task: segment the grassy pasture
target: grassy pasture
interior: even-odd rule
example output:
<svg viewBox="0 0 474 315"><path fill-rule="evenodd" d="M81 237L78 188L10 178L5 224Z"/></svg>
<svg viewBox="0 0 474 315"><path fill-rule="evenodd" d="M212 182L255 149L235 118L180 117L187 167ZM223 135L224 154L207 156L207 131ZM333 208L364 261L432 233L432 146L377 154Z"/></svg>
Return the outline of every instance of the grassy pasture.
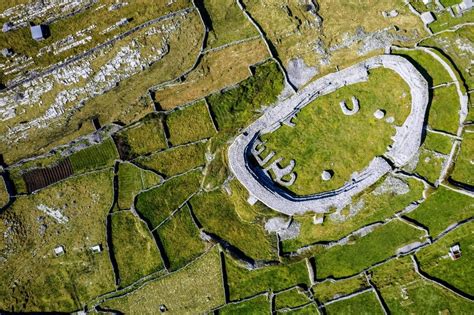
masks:
<svg viewBox="0 0 474 315"><path fill-rule="evenodd" d="M145 220L148 224L150 228L154 228L160 224L165 219L194 193L199 190L201 178L199 171L194 171L189 173L173 178L165 182L161 185L138 195L135 206L137 211Z"/></svg>
<svg viewBox="0 0 474 315"><path fill-rule="evenodd" d="M118 310L127 314L156 314L159 310L160 305L165 305L169 313L174 314L200 314L224 304L224 292L219 254L217 250L213 249L191 264L180 270L148 283L130 294L125 296L110 300L101 305L103 308Z"/></svg>
<svg viewBox="0 0 474 315"><path fill-rule="evenodd" d="M206 248L205 244L200 238L199 231L192 220L189 208L187 204L171 217L171 218L155 231L159 236L169 261L171 270L177 270L203 253Z"/></svg>
<svg viewBox="0 0 474 315"><path fill-rule="evenodd" d="M158 115L152 114L147 116L139 122L132 125L114 135L114 137L121 150L121 153L125 159L133 158L137 156L144 155L155 151L162 150L167 148L167 144L161 119Z"/></svg>
<svg viewBox="0 0 474 315"><path fill-rule="evenodd" d="M265 106L267 106L276 101L278 96L283 88L283 76L275 62L268 62L254 69L256 74L242 82L236 87L207 97L207 101L215 118L218 130L227 134L233 134L239 129L249 124L256 116L258 110Z"/></svg>
<svg viewBox="0 0 474 315"><path fill-rule="evenodd" d="M428 132L425 139L423 143L423 147L429 150L430 150L443 154L449 154L453 145L453 143L450 137L440 134L436 133Z"/></svg>
<svg viewBox="0 0 474 315"><path fill-rule="evenodd" d="M472 56L464 47L465 47L474 41L474 26L470 25L466 25L452 32L445 32L437 34L426 39L421 42L421 45L438 49L448 56L455 64L457 69L460 73L467 86L472 89L474 86L474 74L471 70L470 72Z"/></svg>
<svg viewBox="0 0 474 315"><path fill-rule="evenodd" d="M201 101L183 109L179 109L170 113L166 119L170 135L169 140L172 145L178 145L192 142L213 136L216 132L209 112L205 101Z"/></svg>
<svg viewBox="0 0 474 315"><path fill-rule="evenodd" d="M472 162L474 159L474 133L465 132L463 135L463 142L462 140L460 151L455 164L453 172L450 177L459 182L474 186L474 166Z"/></svg>
<svg viewBox="0 0 474 315"><path fill-rule="evenodd" d="M424 202L414 211L406 215L428 227L431 236L434 237L436 236L452 224L472 216L474 208L473 198L456 192L442 186L439 186L437 190L432 193L425 202Z"/></svg>
<svg viewBox="0 0 474 315"><path fill-rule="evenodd" d="M427 53L421 50L398 50L394 49L393 52L395 54L400 55L410 60L414 65L422 74L428 82L429 86L436 86L443 83L451 82L452 80L449 74L439 62L433 57Z"/></svg>
<svg viewBox="0 0 474 315"><path fill-rule="evenodd" d="M471 313L473 304L436 285L422 279L414 270L413 264L409 256L404 258L393 260L373 270L372 280L381 293L382 297L393 314L436 314L440 313L453 314L466 314Z"/></svg>
<svg viewBox="0 0 474 315"><path fill-rule="evenodd" d="M174 176L199 166L203 166L206 162L205 157L206 143L197 143L195 144L176 147L163 151L157 152L145 157L141 157L135 160L136 163L145 167L146 168L151 169L167 177Z"/></svg>
<svg viewBox="0 0 474 315"><path fill-rule="evenodd" d="M194 213L205 231L211 233L215 234L239 249L248 256L254 259L269 260L276 258L276 243L274 237L268 234L264 229L261 221L250 223L243 221L238 215L236 208L239 204L230 197L223 191L218 190L210 192L198 194L192 198L190 202Z"/></svg>
<svg viewBox="0 0 474 315"><path fill-rule="evenodd" d="M333 276L337 278L354 275L366 268L391 256L396 254L396 250L401 247L410 243L423 240L423 233L403 222L396 220L377 228L369 234L363 237L356 239L345 245L337 246L322 251L316 255L316 262L317 278L321 279L329 276Z"/></svg>
<svg viewBox="0 0 474 315"><path fill-rule="evenodd" d="M208 42L208 48L216 47L235 41L259 35L256 29L244 15L238 6L235 0L204 0L204 6L210 17L212 22L212 28L209 33Z"/></svg>
<svg viewBox="0 0 474 315"><path fill-rule="evenodd" d="M433 90L433 98L431 102L431 106L429 112L428 124L432 129L437 130L445 131L452 134L456 134L459 126L459 122L460 102L455 85L451 85L446 87L437 88Z"/></svg>
<svg viewBox="0 0 474 315"><path fill-rule="evenodd" d="M74 153L69 157L75 174L83 173L84 172L102 168L107 167L112 167L115 160L119 158L117 149L116 148L114 142L110 137L100 144L94 145L82 150L78 151Z"/></svg>
<svg viewBox="0 0 474 315"><path fill-rule="evenodd" d="M443 166L446 161L447 156L441 156L438 154L429 150L427 150L422 146L420 149L420 153L418 162L414 172L426 179L426 180L432 184L435 184L438 180L440 176Z"/></svg>
<svg viewBox="0 0 474 315"><path fill-rule="evenodd" d="M239 266L235 261L230 258L226 257L226 267L230 296L230 300L238 300L262 292L270 290L277 291L299 284L304 284L308 285L309 279L306 264L304 260L294 263L276 266L271 266L260 269L250 271Z"/></svg>
<svg viewBox="0 0 474 315"><path fill-rule="evenodd" d="M3 176L0 176L0 208L4 207L8 202L10 198L5 181Z"/></svg>
<svg viewBox="0 0 474 315"><path fill-rule="evenodd" d="M257 38L246 42L231 45L218 50L212 51L205 53L197 66L186 78L183 82L165 87L155 92L155 100L163 110L168 110L189 102L200 99L210 94L235 84L248 78L251 74L249 67L268 58L269 56L267 49L262 40Z"/></svg>
<svg viewBox="0 0 474 315"><path fill-rule="evenodd" d="M270 309L270 303L267 296L261 295L246 301L233 304L228 304L218 310L218 314L220 315L255 314L267 314Z"/></svg>
<svg viewBox="0 0 474 315"><path fill-rule="evenodd" d="M150 171L146 171L132 164L128 163L120 163L118 171L118 197L117 201L119 209L128 209L132 206L134 198L140 191L160 183L161 179L158 175Z"/></svg>
<svg viewBox="0 0 474 315"><path fill-rule="evenodd" d="M90 299L115 289L114 276L109 257L106 234L106 217L113 201L112 174L109 170L92 174L79 176L48 187L32 195L18 197L14 204L0 215L0 232L3 236L0 241L0 256L5 258L0 261L0 309L15 312L72 312L83 307ZM65 253L58 257L54 256L53 249L62 245ZM103 248L101 253L92 253L90 247L99 245Z"/></svg>
<svg viewBox="0 0 474 315"><path fill-rule="evenodd" d="M275 298L275 305L276 309L288 308L297 307L305 304L309 302L311 302L310 301L304 292L299 292L301 291L297 288L290 289L292 290L282 292L277 294Z"/></svg>
<svg viewBox="0 0 474 315"><path fill-rule="evenodd" d="M408 179L406 182L409 188L409 192L401 194L391 191L379 194L373 192L389 178L385 177L372 187L354 198L352 204L341 211L344 218L342 222L332 219L330 215L326 215L324 222L320 225L313 224L313 220L314 214L309 213L304 215L295 216L294 219L301 224L301 232L297 238L283 241L283 250L286 252L294 251L301 247L315 242L337 240L347 235L351 232L371 223L382 221L402 210L411 203L422 198L422 194L424 187L422 183L414 179ZM362 203L362 208L352 215L350 213L351 207L357 207L358 203Z"/></svg>
<svg viewBox="0 0 474 315"><path fill-rule="evenodd" d="M432 276L442 280L471 295L474 295L474 284L470 281L465 280L474 278L474 267L472 263L474 256L474 223L472 222L464 225L451 232L434 244L419 251L416 255L420 262L421 269ZM462 251L462 257L455 261L448 257L449 248L453 245L458 243Z"/></svg>
<svg viewBox="0 0 474 315"><path fill-rule="evenodd" d="M122 211L112 214L112 239L114 255L118 265L120 280L120 286L125 287L145 276L163 268L161 257L152 235L147 228L145 223L141 222L131 211Z"/></svg>
<svg viewBox="0 0 474 315"><path fill-rule="evenodd" d="M291 159L295 160L294 172L297 176L295 183L287 189L297 195L306 195L338 188L350 179L351 174L366 167L374 157L385 153L388 145L392 143L391 137L395 134L394 125L401 126L411 110L411 100L409 88L403 79L391 70L382 68L371 70L368 81L343 87L332 93L320 97L302 109L293 121L297 124L294 128L284 125L274 132L261 136L262 140L266 142L267 152L276 151L274 159L281 157L285 159L283 166ZM342 113L339 103L344 99L350 107L352 95L357 97L360 103L360 109L358 113L352 116L347 116ZM393 125L388 123L384 120L377 120L372 114L379 108L384 109L387 117L394 117L395 121ZM322 181L320 174L327 169L331 169L335 172L333 178L329 181Z"/></svg>
<svg viewBox="0 0 474 315"><path fill-rule="evenodd" d="M344 300L333 303L325 307L327 314L362 314L366 315L379 314L384 314L383 309L378 301L374 292L365 292L349 299Z"/></svg>
<svg viewBox="0 0 474 315"><path fill-rule="evenodd" d="M369 286L365 277L363 276L359 276L347 279L339 280L335 282L328 281L314 285L312 288L315 298L322 303L324 303L343 295L347 295L366 288Z"/></svg>

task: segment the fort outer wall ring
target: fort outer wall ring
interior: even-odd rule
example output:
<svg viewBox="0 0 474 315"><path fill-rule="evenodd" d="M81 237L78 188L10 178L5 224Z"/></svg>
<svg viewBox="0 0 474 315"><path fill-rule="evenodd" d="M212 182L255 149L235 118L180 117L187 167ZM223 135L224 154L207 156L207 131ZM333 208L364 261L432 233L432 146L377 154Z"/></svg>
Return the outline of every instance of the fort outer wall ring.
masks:
<svg viewBox="0 0 474 315"><path fill-rule="evenodd" d="M291 97L282 101L270 108L258 119L244 130L234 141L228 150L229 158L229 165L232 172L248 191L251 197L260 201L274 210L289 215L301 214L310 211L321 213L327 212L331 207L342 208L351 203L351 197L363 191L376 182L395 167L400 167L406 164L417 152L421 143L423 126L429 98L428 83L417 69L406 59L400 56L390 55L379 55L334 73L329 74L311 83ZM272 132L281 126L282 122L289 120L304 107L318 97L328 94L344 86L366 81L368 80L368 70L379 67L384 67L395 71L409 85L411 96L411 111L402 126L396 128L396 133L393 138L393 143L382 157L375 157L364 170L354 175L341 187L334 190L312 195L296 196L280 188L257 167L253 168L249 161L252 157L250 150L253 144L261 134Z"/></svg>

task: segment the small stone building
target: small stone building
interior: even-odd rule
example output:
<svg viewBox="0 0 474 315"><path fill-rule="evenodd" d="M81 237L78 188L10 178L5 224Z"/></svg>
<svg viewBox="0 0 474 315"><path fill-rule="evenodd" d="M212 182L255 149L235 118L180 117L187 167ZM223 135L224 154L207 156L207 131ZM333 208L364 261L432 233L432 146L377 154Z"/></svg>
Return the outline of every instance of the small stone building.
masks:
<svg viewBox="0 0 474 315"><path fill-rule="evenodd" d="M35 25L30 27L31 34L33 39L37 41L43 40L49 36L49 29L47 26L43 25Z"/></svg>

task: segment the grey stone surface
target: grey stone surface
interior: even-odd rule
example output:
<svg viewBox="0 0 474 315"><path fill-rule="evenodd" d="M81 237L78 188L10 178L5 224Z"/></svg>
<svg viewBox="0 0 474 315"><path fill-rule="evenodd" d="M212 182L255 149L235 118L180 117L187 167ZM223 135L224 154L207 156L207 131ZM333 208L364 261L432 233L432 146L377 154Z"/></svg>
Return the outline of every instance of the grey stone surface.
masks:
<svg viewBox="0 0 474 315"><path fill-rule="evenodd" d="M385 116L385 112L383 110L379 109L378 109L374 112L374 116L376 119L380 119L379 120L384 118Z"/></svg>
<svg viewBox="0 0 474 315"><path fill-rule="evenodd" d="M322 172L321 177L324 181L327 181L331 179L332 177L332 175L330 171L326 170Z"/></svg>

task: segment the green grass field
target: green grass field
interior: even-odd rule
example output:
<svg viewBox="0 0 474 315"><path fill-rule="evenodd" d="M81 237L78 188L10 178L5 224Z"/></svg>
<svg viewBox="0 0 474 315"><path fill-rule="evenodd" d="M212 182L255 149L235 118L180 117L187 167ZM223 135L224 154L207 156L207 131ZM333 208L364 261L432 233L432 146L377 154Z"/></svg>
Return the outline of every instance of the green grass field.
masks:
<svg viewBox="0 0 474 315"><path fill-rule="evenodd" d="M153 238L145 223L140 221L140 219L134 216L132 212L128 211L121 211L112 215L112 239L114 255L118 265L120 281L120 286L125 287L145 276L163 268L163 265L160 254Z"/></svg>
<svg viewBox="0 0 474 315"><path fill-rule="evenodd" d="M119 209L130 209L133 204L134 199L137 194L142 190L148 189L150 187L159 184L161 181L161 177L150 171L146 171L132 164L128 163L120 163L118 171L118 196L117 203Z"/></svg>
<svg viewBox="0 0 474 315"><path fill-rule="evenodd" d="M197 143L191 145L181 146L173 148L136 159L135 162L140 165L144 166L145 168L154 170L168 177L177 175L199 166L204 166L206 162L205 157L206 147L206 143Z"/></svg>
<svg viewBox="0 0 474 315"><path fill-rule="evenodd" d="M226 267L230 296L230 300L237 300L270 290L277 291L299 284L309 284L309 279L306 264L304 260L295 263L277 266L271 266L251 271L241 267L232 259L226 256Z"/></svg>
<svg viewBox="0 0 474 315"><path fill-rule="evenodd" d="M251 224L240 219L236 210L236 205L231 198L223 191L218 190L211 192L198 194L192 198L190 202L194 213L205 231L211 233L215 234L239 249L247 255L254 259L267 260L271 260L276 258L276 239L265 231L263 227L263 222L257 221Z"/></svg>
<svg viewBox="0 0 474 315"><path fill-rule="evenodd" d="M256 28L250 23L239 8L234 0L204 0L204 6L212 21L212 29L210 30L207 44L209 48L217 47L234 41L247 38L258 35Z"/></svg>
<svg viewBox="0 0 474 315"><path fill-rule="evenodd" d="M423 233L403 222L396 220L377 228L369 234L363 237L356 239L345 245L333 247L323 251L315 256L316 260L316 270L318 279L322 279L332 275L337 278L353 275L358 273L364 269L391 256L396 254L396 250L404 245L423 240Z"/></svg>
<svg viewBox="0 0 474 315"><path fill-rule="evenodd" d="M436 18L434 22L429 25L429 28L435 33L454 27L461 24L471 22L474 18L474 11L469 10L459 17L452 17L450 13L446 11L439 13L435 14Z"/></svg>
<svg viewBox="0 0 474 315"><path fill-rule="evenodd" d="M136 200L136 210L146 221L150 228L154 228L169 216L172 212L180 207L182 203L194 193L196 193L200 188L200 183L201 177L199 171L194 171L171 179L165 182L161 185L148 191L141 193Z"/></svg>
<svg viewBox="0 0 474 315"><path fill-rule="evenodd" d="M434 237L436 236L452 224L473 216L474 204L471 197L461 194L441 186L437 190L430 195L427 200L420 205L416 210L406 215L428 227L431 236Z"/></svg>
<svg viewBox="0 0 474 315"><path fill-rule="evenodd" d="M394 314L470 314L472 311L473 303L465 300L444 289L439 286L426 281L416 274L410 257L404 257L387 263L374 269L372 279L375 285L379 290L390 311Z"/></svg>
<svg viewBox="0 0 474 315"><path fill-rule="evenodd" d="M474 266L472 262L474 258L474 223L472 222L464 225L451 232L434 244L419 251L416 255L420 262L420 266L422 270L432 276L442 280L450 284L468 294L474 295L474 283L465 280L474 278ZM448 255L450 247L455 244L459 244L463 255L457 260L453 261Z"/></svg>
<svg viewBox="0 0 474 315"><path fill-rule="evenodd" d="M438 155L434 152L427 150L423 146L420 150L419 160L415 169L414 172L419 175L426 179L426 180L432 184L436 183L440 177L443 166L446 161L447 157Z"/></svg>
<svg viewBox="0 0 474 315"><path fill-rule="evenodd" d="M216 132L209 112L205 101L200 101L183 109L179 109L170 113L166 118L166 123L168 127L170 135L169 140L172 145L178 145L188 143L213 136Z"/></svg>
<svg viewBox="0 0 474 315"><path fill-rule="evenodd" d="M102 168L107 167L112 167L115 160L119 158L118 153L113 140L109 138L99 144L94 145L82 150L78 151L74 153L69 157L75 174L83 173L84 172Z"/></svg>
<svg viewBox="0 0 474 315"><path fill-rule="evenodd" d="M224 289L222 283L222 275L219 254L215 248L190 265L178 271L148 283L142 287L128 295L107 301L101 305L104 308L118 310L127 314L156 314L159 310L160 305L165 305L169 313L176 314L200 314L224 304Z"/></svg>
<svg viewBox="0 0 474 315"><path fill-rule="evenodd" d="M382 179L372 187L353 199L352 204L356 209L360 202L363 206L353 215L350 214L351 205L341 211L342 218L345 218L342 222L332 218L326 214L324 222L320 225L313 224L313 220L314 214L310 213L293 217L297 222L301 223L301 232L297 238L283 241L283 250L286 252L294 251L301 247L315 242L337 240L347 235L351 232L371 223L382 221L402 210L411 203L422 198L422 194L424 187L422 183L414 179L409 179L406 181L409 191L401 194L390 190L379 194L377 188L385 185L385 181L395 179L389 176Z"/></svg>
<svg viewBox="0 0 474 315"><path fill-rule="evenodd" d="M400 55L406 58L413 63L425 78L430 86L435 86L444 83L453 81L449 75L449 74L439 62L427 53L420 50L398 50L394 49L393 52L395 54Z"/></svg>
<svg viewBox="0 0 474 315"><path fill-rule="evenodd" d="M404 80L391 70L380 68L371 70L368 81L347 86L327 95L320 97L302 109L293 121L297 124L294 128L284 125L272 133L266 134L261 137L267 147L266 152L275 151L276 155L273 160L280 157L285 159L281 166L286 166L289 160L295 160L294 171L297 177L295 183L286 189L297 195L306 195L334 189L339 187L349 180L352 173L364 169L374 157L386 153L388 145L392 143L391 137L395 134L394 125L402 125L411 110L410 91ZM339 104L341 100L346 100L348 106L352 106L351 100L352 95L358 98L360 105L360 111L352 116L345 116L342 112ZM393 125L388 123L384 120L377 120L372 114L380 108L386 111L386 117L394 117L395 121ZM322 181L320 174L327 169L334 170L334 177L329 181Z"/></svg>
<svg viewBox="0 0 474 315"><path fill-rule="evenodd" d="M472 55L463 47L465 47L474 41L474 26L470 25L466 25L452 32L444 32L428 38L422 41L420 45L437 48L449 57L455 64L467 86L472 89L474 86L474 74L469 70L471 65Z"/></svg>
<svg viewBox="0 0 474 315"><path fill-rule="evenodd" d="M448 155L452 149L453 143L450 137L440 134L429 132L428 132L425 139L423 143L423 147L429 150L431 150L439 153Z"/></svg>
<svg viewBox="0 0 474 315"><path fill-rule="evenodd" d="M279 293L276 295L275 300L275 305L276 309L288 308L297 307L305 304L309 302L311 302L310 301L304 292L301 292L301 290L297 288L293 288L293 289Z"/></svg>
<svg viewBox="0 0 474 315"><path fill-rule="evenodd" d="M0 176L0 208L4 207L8 202L10 198L9 194L7 190L6 184L3 176Z"/></svg>
<svg viewBox="0 0 474 315"><path fill-rule="evenodd" d="M432 129L437 130L445 131L452 134L456 134L459 126L459 121L460 101L454 84L446 87L437 88L433 90L433 97L429 112L428 124Z"/></svg>
<svg viewBox="0 0 474 315"><path fill-rule="evenodd" d="M268 62L255 68L255 75L242 82L236 87L223 92L214 94L206 98L206 99L215 118L218 130L226 134L235 133L238 129L250 124L256 116L258 110L275 102L283 87L283 76L275 62Z"/></svg>
<svg viewBox="0 0 474 315"><path fill-rule="evenodd" d="M351 298L333 303L325 307L327 314L362 314L366 315L379 314L384 314L383 309L378 301L374 292L366 292Z"/></svg>
<svg viewBox="0 0 474 315"><path fill-rule="evenodd" d="M455 163L454 169L451 175L453 179L459 182L474 186L474 166L472 161L474 160L474 133L464 132L462 141L460 151Z"/></svg>
<svg viewBox="0 0 474 315"><path fill-rule="evenodd" d="M117 142L121 144L124 151L126 151L126 158L131 158L160 150L167 149L167 144L161 119L158 115L152 114L147 116L139 122L130 126L116 134Z"/></svg>
<svg viewBox="0 0 474 315"><path fill-rule="evenodd" d="M75 177L50 186L32 195L18 197L14 204L0 215L0 232L2 236L0 240L0 253L3 258L0 264L0 309L15 312L72 312L82 308L90 299L115 289L114 276L108 252L106 233L106 217L113 201L112 172L104 171L92 174ZM65 254L56 258L53 251L57 246L63 246ZM101 253L92 253L90 247L99 245L103 248ZM53 213L59 214L57 219L53 218Z"/></svg>
<svg viewBox="0 0 474 315"><path fill-rule="evenodd" d="M192 220L189 208L188 206L184 206L159 228L155 231L159 236L169 261L171 270L177 270L203 253L206 247L202 239L201 240L199 231Z"/></svg>
<svg viewBox="0 0 474 315"><path fill-rule="evenodd" d="M270 307L270 303L267 296L261 295L246 301L234 304L229 304L223 307L218 310L218 314L222 315L253 314L268 314Z"/></svg>
<svg viewBox="0 0 474 315"><path fill-rule="evenodd" d="M316 285L312 287L314 294L315 298L322 303L332 300L338 297L338 296L347 295L366 288L369 286L365 277L363 276L359 276L357 277L341 280L334 282L327 281Z"/></svg>

